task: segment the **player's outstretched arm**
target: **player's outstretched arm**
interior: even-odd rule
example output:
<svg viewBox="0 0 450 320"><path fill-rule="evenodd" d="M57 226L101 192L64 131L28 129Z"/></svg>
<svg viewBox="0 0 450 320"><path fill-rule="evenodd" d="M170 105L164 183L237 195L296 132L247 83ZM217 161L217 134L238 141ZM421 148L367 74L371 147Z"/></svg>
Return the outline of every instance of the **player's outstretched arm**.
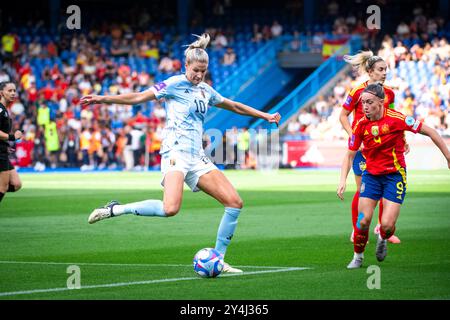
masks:
<svg viewBox="0 0 450 320"><path fill-rule="evenodd" d="M342 164L341 167L340 182L337 189L337 196L342 200L344 200L344 195L346 188L346 182L351 166L351 165L356 154L356 151L348 150L345 156Z"/></svg>
<svg viewBox="0 0 450 320"><path fill-rule="evenodd" d="M225 98L222 103L216 105L217 107L228 110L234 112L238 114L261 118L269 122L278 124L281 119L281 115L279 113L271 114L263 112L241 103Z"/></svg>
<svg viewBox="0 0 450 320"><path fill-rule="evenodd" d="M115 104L130 105L134 105L138 104L155 99L155 93L150 89L140 92L133 93L129 93L117 95L102 96L98 95L89 95L82 97L80 101L81 105L100 104Z"/></svg>
<svg viewBox="0 0 450 320"><path fill-rule="evenodd" d="M423 123L420 132L421 134L429 136L433 142L440 150L445 157L447 161L448 167L450 170L450 152L446 144L442 138L436 130L424 124Z"/></svg>

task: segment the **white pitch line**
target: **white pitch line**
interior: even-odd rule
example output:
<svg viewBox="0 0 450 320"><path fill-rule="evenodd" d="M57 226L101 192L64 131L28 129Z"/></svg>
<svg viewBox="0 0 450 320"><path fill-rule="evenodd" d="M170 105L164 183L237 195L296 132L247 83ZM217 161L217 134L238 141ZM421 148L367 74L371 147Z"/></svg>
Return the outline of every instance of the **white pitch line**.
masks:
<svg viewBox="0 0 450 320"><path fill-rule="evenodd" d="M115 263L96 263L74 262L55 262L35 261L0 261L0 264L25 264L48 265L76 265L99 266L119 266L142 267L159 267L157 266L166 267L181 267L189 265L177 264L137 264Z"/></svg>
<svg viewBox="0 0 450 320"><path fill-rule="evenodd" d="M137 264L115 263L97 263L75 262L56 262L34 261L0 261L0 264L25 264L48 265L75 265L98 266L119 266L142 267L189 267L193 265L175 264ZM233 265L237 267L260 269L285 269L291 267L273 266L255 266Z"/></svg>
<svg viewBox="0 0 450 320"><path fill-rule="evenodd" d="M173 278L169 279L149 280L145 281L125 282L106 284L97 285L81 286L80 289L70 289L66 287L43 289L27 290L23 291L5 292L0 292L0 296L6 296L23 295L39 293L61 292L62 291L76 290L87 289L104 288L121 287L126 286L141 285L158 283L171 282L183 281L192 280L199 280L203 278L197 277L186 277L184 278ZM299 267L290 267L290 268L270 270L258 271L245 272L237 274L225 274L218 277L224 277L241 276L259 274L284 272L306 270L311 268Z"/></svg>

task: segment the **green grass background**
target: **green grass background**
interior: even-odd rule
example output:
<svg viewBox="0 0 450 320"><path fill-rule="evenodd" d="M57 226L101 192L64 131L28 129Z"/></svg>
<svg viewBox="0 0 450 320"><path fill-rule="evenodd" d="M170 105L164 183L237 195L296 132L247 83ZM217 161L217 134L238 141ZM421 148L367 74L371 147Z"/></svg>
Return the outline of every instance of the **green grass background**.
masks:
<svg viewBox="0 0 450 320"><path fill-rule="evenodd" d="M308 270L203 279L195 276L191 266L193 255L201 248L214 246L218 226L223 213L221 205L206 195L185 190L182 209L174 218L153 218L128 215L89 225L86 218L93 209L114 198L124 203L154 198L161 199L160 174L156 172L140 173L72 173L22 174L23 188L20 192L6 195L0 208L0 293L66 287L68 265L78 263L81 271L81 286L179 278L195 278L190 280L113 287L1 296L0 299L189 299L247 299L296 300L307 299L450 299L450 175L448 171L409 171L408 176L408 191L397 225L397 234L403 243L388 246L388 256L384 262L378 263L375 256L374 220L365 255L364 267L358 270L347 270L346 266L352 257L353 247L349 240L351 229L350 206L355 187L353 177L349 176L345 202L338 201L335 192L339 176L338 170L309 170L295 171L281 170L276 172L224 171L245 202L235 234L226 256L227 261L248 271L265 270L251 266L309 267ZM381 288L369 290L367 286L369 265L379 265L381 277ZM5 263L9 261L36 262L56 262L60 264ZM122 264L126 265L92 265L88 263ZM175 264L181 266L158 266L158 264Z"/></svg>

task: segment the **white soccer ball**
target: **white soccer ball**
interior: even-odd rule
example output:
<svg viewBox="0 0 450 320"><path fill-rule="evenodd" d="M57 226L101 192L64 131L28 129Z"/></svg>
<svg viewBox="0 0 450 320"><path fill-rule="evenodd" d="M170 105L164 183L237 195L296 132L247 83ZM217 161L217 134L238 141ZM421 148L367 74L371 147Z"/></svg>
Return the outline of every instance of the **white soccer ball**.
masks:
<svg viewBox="0 0 450 320"><path fill-rule="evenodd" d="M207 278L211 278L216 277L222 272L224 265L224 261L220 253L216 249L212 248L203 248L196 253L193 260L193 266L194 270L199 276Z"/></svg>

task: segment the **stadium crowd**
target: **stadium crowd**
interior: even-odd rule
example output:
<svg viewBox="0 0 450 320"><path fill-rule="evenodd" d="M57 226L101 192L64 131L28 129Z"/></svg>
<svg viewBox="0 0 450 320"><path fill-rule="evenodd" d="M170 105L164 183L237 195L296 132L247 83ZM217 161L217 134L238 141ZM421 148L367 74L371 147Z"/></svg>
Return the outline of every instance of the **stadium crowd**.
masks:
<svg viewBox="0 0 450 320"><path fill-rule="evenodd" d="M437 130L443 136L450 137L450 47L448 35L443 35L444 21L438 18L428 19L423 16L420 8L416 7L414 11L414 17L409 25L403 22L398 25L396 34L392 37L388 35L384 36L379 50L375 53L383 58L388 63L388 76L385 84L395 91L395 105L397 110L407 115L414 116ZM339 119L342 104L349 90L368 79L356 75L351 69L333 87L321 96L310 106L301 110L297 116L287 124L285 139L305 139L326 140L347 139L347 135L340 124ZM410 65L408 72L402 72L402 68L407 70ZM419 72L425 68L428 72Z"/></svg>
<svg viewBox="0 0 450 320"><path fill-rule="evenodd" d="M181 61L173 56L159 32L133 32L127 24L112 26L111 30L92 30L87 34L81 33L62 36L58 42L49 37L36 36L30 41L23 41L12 32L2 35L2 55L0 73L0 81L13 81L18 84L18 97L11 107L14 129L23 128L25 138L16 145L16 152L12 154L14 163L22 167L33 166L37 170L60 167L79 167L83 170L109 168L139 169L143 166L158 167L160 163L159 152L161 140L161 131L164 126L165 111L160 102L151 102L137 106L110 105L80 106L79 101L82 96L92 93L99 94L116 94L144 90L163 78L181 72ZM227 66L235 64L238 57L229 43L233 41L231 36L216 28L207 28L213 39L212 50L224 52L220 62ZM130 68L129 58L147 62L140 72ZM211 75L207 75L206 81L212 83ZM158 65L152 68L151 63Z"/></svg>
<svg viewBox="0 0 450 320"><path fill-rule="evenodd" d="M39 31L41 23L37 21L28 31L19 35L11 30L1 35L0 81L12 80L18 84L18 98L11 107L14 129L24 129L24 139L15 145L15 165L43 170L47 167L79 167L83 170L110 168L124 168L128 170L160 166L159 150L165 119L165 111L160 102L151 102L136 106L111 105L107 106L98 105L81 107L78 100L86 94L113 94L140 91L182 70L182 49L180 40L167 29L147 28L153 18L148 11L144 10L132 16L135 21L128 23L101 23L85 32L61 33L57 38ZM389 64L393 77L386 83L396 89L397 105L401 111L424 119L445 134L449 134L450 121L449 108L449 39L436 37L444 27L442 19L427 19L419 8L414 8L415 17L410 24L401 23L393 40L386 35L379 53ZM339 108L348 89L363 80L348 74L334 87L332 94L322 96L310 107L301 111L297 119L287 124L288 135L309 139L343 139L345 135L338 121ZM340 16L343 11L336 2L331 2L324 15L334 19L329 31L327 25L306 30L310 42L308 50L319 50L325 31L337 35L362 32L362 19L352 14ZM411 85L396 72L402 61L434 62L433 72L441 79L438 85L430 87L425 81L419 95L412 93ZM231 66L240 63L240 57L233 47L237 33L232 27L214 27L204 29L212 36L211 52L219 54L221 66ZM258 44L292 31L291 49L299 48L297 27L284 25L274 19L271 24L251 23L249 41ZM212 19L220 20L230 8L230 1L214 1ZM190 26L195 30L207 23L205 15L195 12ZM236 127L241 149L247 145L245 130ZM377 32L366 34L363 46L368 47L374 44ZM206 81L213 85L215 79L208 73ZM295 12L297 1L288 1ZM169 21L170 16L162 14Z"/></svg>

